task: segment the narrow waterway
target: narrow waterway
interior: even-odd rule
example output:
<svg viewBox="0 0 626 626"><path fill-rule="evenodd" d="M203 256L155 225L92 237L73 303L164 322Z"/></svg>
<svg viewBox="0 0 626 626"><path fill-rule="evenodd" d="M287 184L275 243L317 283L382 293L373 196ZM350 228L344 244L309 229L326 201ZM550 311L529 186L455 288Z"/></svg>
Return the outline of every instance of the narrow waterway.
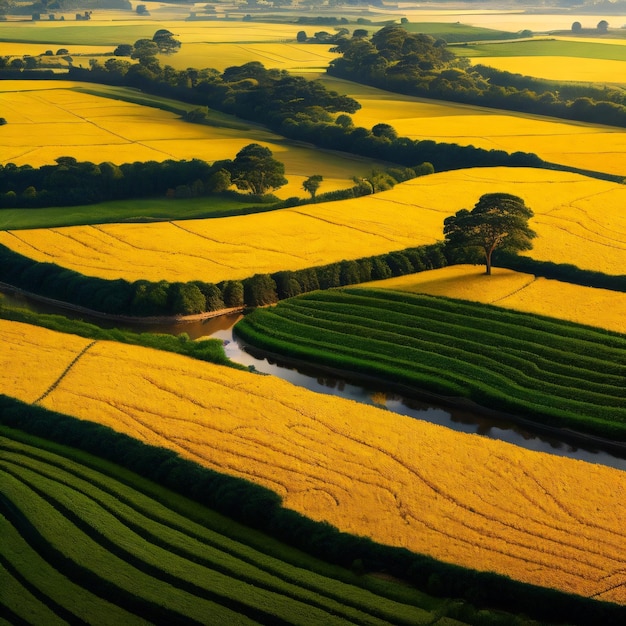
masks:
<svg viewBox="0 0 626 626"><path fill-rule="evenodd" d="M524 448L609 466L626 471L626 458L607 452L568 443L546 435L538 434L505 419L493 419L470 411L441 406L389 393L384 390L353 384L345 380L285 366L254 355L251 351L243 349L233 337L232 328L242 315L237 313L208 319L184 323L139 325L132 327L134 331L175 334L187 333L191 339L211 337L221 340L224 344L226 354L232 360L247 366L254 366L256 371L276 376L312 391L340 397L375 406L399 414L441 425L460 432L471 433L514 444ZM19 297L5 296L7 304L23 306L35 311L53 313L50 306L44 307ZM103 325L102 320L90 320L80 316L84 320Z"/></svg>

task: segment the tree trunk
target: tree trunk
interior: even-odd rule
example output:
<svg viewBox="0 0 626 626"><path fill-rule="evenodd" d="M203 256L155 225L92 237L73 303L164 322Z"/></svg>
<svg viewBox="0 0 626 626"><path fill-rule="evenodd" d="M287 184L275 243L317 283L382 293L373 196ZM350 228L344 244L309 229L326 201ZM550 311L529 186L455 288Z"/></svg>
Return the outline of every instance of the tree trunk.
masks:
<svg viewBox="0 0 626 626"><path fill-rule="evenodd" d="M493 249L485 249L486 274L487 275L491 275L491 260Z"/></svg>

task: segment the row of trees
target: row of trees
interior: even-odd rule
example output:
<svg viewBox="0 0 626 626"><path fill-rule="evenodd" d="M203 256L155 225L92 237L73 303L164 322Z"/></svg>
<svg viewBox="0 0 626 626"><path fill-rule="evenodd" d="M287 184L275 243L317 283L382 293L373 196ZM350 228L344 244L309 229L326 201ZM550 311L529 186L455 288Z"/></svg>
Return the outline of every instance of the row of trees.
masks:
<svg viewBox="0 0 626 626"><path fill-rule="evenodd" d="M274 159L270 150L258 144L250 144L240 150L234 160L221 160L210 164L198 159L176 161L172 160L126 163L119 166L107 161L99 164L89 162L79 162L73 157L58 157L54 165L46 165L36 168L29 165L18 166L12 163L0 166L0 208L62 206L88 204L111 200L159 196L178 198L194 197L224 192L232 185L259 197L288 183L284 175L284 164Z"/></svg>
<svg viewBox="0 0 626 626"><path fill-rule="evenodd" d="M412 140L395 134L355 126L350 115L360 109L360 104L352 98L328 89L319 81L290 76L285 70L267 69L258 61L230 67L221 73L213 69L188 69L180 71L169 66L161 67L156 57L149 56L132 63L120 57L109 58L104 64L95 61L89 69L70 67L67 74L4 70L4 76L14 78L46 78L52 80L67 78L78 80L136 87L147 92L172 98L197 105L200 110L206 107L262 123L286 137L307 141L321 147L350 152L411 167L423 162L431 162L436 171L473 166L540 166L544 163L535 155L519 152L511 155L501 150L485 150L468 146ZM203 121L203 115L196 120L190 117L190 121Z"/></svg>
<svg viewBox="0 0 626 626"><path fill-rule="evenodd" d="M39 263L0 246L0 263L3 268L3 281L28 292L108 314L138 316L136 317L187 315L230 308L253 307L275 303L280 299L319 289L325 289L397 276L445 266L447 261L441 245L431 245L355 260L346 260L314 268L255 275L246 279L226 281L216 284L200 281L184 283L178 282L138 280L133 283L122 280L107 280L86 276L50 263Z"/></svg>
<svg viewBox="0 0 626 626"><path fill-rule="evenodd" d="M608 87L600 88L562 84L501 71L481 65L470 66L468 59L457 59L446 47L445 42L423 34L411 34L400 26L386 26L368 39L360 36L342 40L334 49L343 55L331 62L327 71L333 75L407 94L520 111L598 123L626 126L626 92Z"/></svg>

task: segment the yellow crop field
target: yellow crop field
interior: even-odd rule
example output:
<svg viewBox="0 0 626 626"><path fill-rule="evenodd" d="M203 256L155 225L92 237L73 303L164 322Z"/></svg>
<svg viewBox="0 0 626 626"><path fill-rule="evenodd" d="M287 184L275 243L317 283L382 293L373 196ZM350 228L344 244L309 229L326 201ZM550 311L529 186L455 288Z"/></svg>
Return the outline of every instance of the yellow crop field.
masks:
<svg viewBox="0 0 626 626"><path fill-rule="evenodd" d="M581 286L543 278L502 268L494 268L491 276L485 275L483 267L468 265L456 265L435 270L362 284L363 287L383 288L463 299L543 315L623 333L626 333L626 293Z"/></svg>
<svg viewBox="0 0 626 626"><path fill-rule="evenodd" d="M350 258L358 258L438 241L443 238L443 219L462 208L471 209L481 195L488 192L501 191L521 196L536 213L530 224L538 233L531 256L539 260L574 264L582 268L620 275L626 266L626 216L622 209L626 202L626 187L574 174L529 168L473 168L442 173L407 181L386 192L345 201L314 204L267 213L207 220L192 220L147 224L117 224L0 232L0 243L38 261L50 261L88 275L113 278L183 281L198 279L211 282L248 277L253 274L310 267Z"/></svg>
<svg viewBox="0 0 626 626"><path fill-rule="evenodd" d="M94 420L154 445L165 446L212 469L253 480L281 494L285 505L317 520L326 520L340 529L476 569L496 571L523 581L626 604L626 533L622 525L626 512L626 473L610 468L522 449L512 445L454 431L397 414L390 421L388 411L310 392L278 379L235 370L138 347L100 341L79 354L83 339L69 355L72 338L0 319L0 338L3 344L0 392L29 401L50 391L41 402L43 406L87 420ZM52 389L31 373L48 369L47 346L66 345L65 365L77 359Z"/></svg>
<svg viewBox="0 0 626 626"><path fill-rule="evenodd" d="M301 184L310 175L321 174L324 178L320 192L349 188L353 185L352 176L364 176L379 162L350 155L345 156L288 143L280 136L253 126L245 130L185 123L177 114L121 100L84 93L71 89L81 84L64 81L60 83L43 81L0 81L0 109L9 123L3 127L1 163L29 164L35 167L53 162L60 156L69 156L98 163L109 161L117 164L138 161L199 158L210 162L221 159L232 159L241 148L255 141L270 148L278 160L284 162L289 183L276 192L279 197L308 196Z"/></svg>
<svg viewBox="0 0 626 626"><path fill-rule="evenodd" d="M334 78L321 77L327 87L355 98L363 107L351 117L356 125L371 128L382 121L393 126L400 136L473 146L490 150L504 150L511 153L518 151L534 153L546 161L614 174L626 177L626 130L619 128L531 115L400 95ZM543 57L535 57L535 64ZM575 65L585 59L577 59Z"/></svg>
<svg viewBox="0 0 626 626"><path fill-rule="evenodd" d="M626 83L626 61L580 58L549 56L538 56L528 57L520 56L518 57L482 57L473 60L475 64L479 63L504 71L557 81L595 82L600 83Z"/></svg>
<svg viewBox="0 0 626 626"><path fill-rule="evenodd" d="M280 43L275 42L267 43L185 43L175 55L160 57L162 66L166 64L180 70L190 67L199 68L212 68L222 71L230 66L239 66L254 60L261 62L266 68L275 68L296 73L317 72L324 72L330 61L339 55L330 51L330 46L300 44L292 41ZM298 27L294 25L290 34L294 41ZM311 27L311 37L315 28Z"/></svg>

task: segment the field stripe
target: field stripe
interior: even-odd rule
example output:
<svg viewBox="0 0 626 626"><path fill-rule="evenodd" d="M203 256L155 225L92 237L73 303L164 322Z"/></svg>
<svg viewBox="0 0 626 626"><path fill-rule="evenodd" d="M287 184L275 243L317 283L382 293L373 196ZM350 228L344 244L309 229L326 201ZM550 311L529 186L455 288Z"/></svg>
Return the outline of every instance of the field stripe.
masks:
<svg viewBox="0 0 626 626"><path fill-rule="evenodd" d="M97 343L96 341L92 341L92 342L85 346L74 358L60 375L52 384L38 399L33 402L33 404L38 404L42 402L49 394L53 392L56 388L62 381L64 377L68 374L71 369L87 351Z"/></svg>

